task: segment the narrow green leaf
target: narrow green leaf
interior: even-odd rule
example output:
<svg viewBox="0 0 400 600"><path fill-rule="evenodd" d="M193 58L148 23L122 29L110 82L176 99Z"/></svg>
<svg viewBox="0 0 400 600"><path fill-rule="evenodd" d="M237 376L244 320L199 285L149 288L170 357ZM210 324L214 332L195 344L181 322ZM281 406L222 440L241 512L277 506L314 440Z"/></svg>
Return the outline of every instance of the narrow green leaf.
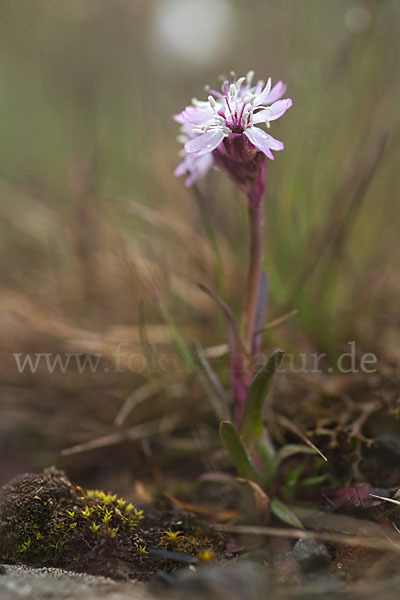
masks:
<svg viewBox="0 0 400 600"><path fill-rule="evenodd" d="M288 458L295 455L304 454L308 455L311 454L317 454L317 452L312 448L308 446L300 444L287 444L280 449L273 460L269 474L267 485L268 486L272 484L274 480L279 467L282 462Z"/></svg>
<svg viewBox="0 0 400 600"><path fill-rule="evenodd" d="M270 501L270 508L273 513L282 521L288 524L293 527L298 528L303 528L302 524L296 515L284 504L278 499L275 498Z"/></svg>
<svg viewBox="0 0 400 600"><path fill-rule="evenodd" d="M261 462L263 469L263 473L265 473L265 479L268 480L273 464L273 460L276 452L268 435L264 437L260 438L256 438L254 441L254 447L257 454Z"/></svg>
<svg viewBox="0 0 400 600"><path fill-rule="evenodd" d="M269 390L272 379L279 366L284 355L284 351L280 350L273 352L265 366L257 373L252 382L249 389L246 401L246 407L244 421L241 434L245 443L248 444L256 438L261 437L263 432L262 413L263 405Z"/></svg>
<svg viewBox="0 0 400 600"><path fill-rule="evenodd" d="M307 487L317 486L321 485L326 482L327 478L327 475L321 475L317 476L314 476L305 478L299 483L303 486L309 486Z"/></svg>
<svg viewBox="0 0 400 600"><path fill-rule="evenodd" d="M274 461L279 467L279 464L288 458L294 455L305 454L309 455L310 454L316 455L318 453L311 447L306 445L300 444L287 444L280 449L277 453Z"/></svg>
<svg viewBox="0 0 400 600"><path fill-rule="evenodd" d="M304 472L306 468L309 461L309 458L306 456L298 465L288 469L285 473L285 479L283 488L282 492L282 496L285 501L292 501L296 496L299 485L300 479Z"/></svg>
<svg viewBox="0 0 400 600"><path fill-rule="evenodd" d="M244 445L240 436L233 425L230 421L223 421L220 426L220 435L223 442L236 467L239 475L244 478L249 479L261 485L263 484L261 475L256 468Z"/></svg>

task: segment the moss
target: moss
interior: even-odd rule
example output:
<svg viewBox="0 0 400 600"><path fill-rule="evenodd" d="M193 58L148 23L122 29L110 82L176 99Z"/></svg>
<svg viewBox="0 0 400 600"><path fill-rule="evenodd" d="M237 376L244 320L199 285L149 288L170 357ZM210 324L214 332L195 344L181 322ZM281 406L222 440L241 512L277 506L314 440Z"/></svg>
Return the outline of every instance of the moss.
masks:
<svg viewBox="0 0 400 600"><path fill-rule="evenodd" d="M173 548L177 546L178 545L182 535L182 531L179 531L173 532L170 530L166 530L163 535L162 540L164 540L169 548Z"/></svg>
<svg viewBox="0 0 400 600"><path fill-rule="evenodd" d="M0 503L0 559L6 562L21 563L38 566L59 566L75 568L78 561L80 569L96 572L96 562L104 567L104 556L115 565L119 559L128 555L133 563L142 561L146 545L140 533L140 522L143 518L143 512L121 498L99 490L85 492L70 482L63 472L50 468L41 475L23 475L16 478L3 488Z"/></svg>
<svg viewBox="0 0 400 600"><path fill-rule="evenodd" d="M98 490L85 491L71 482L62 471L51 468L38 475L27 474L19 476L1 489L0 496L0 562L19 563L36 566L55 566L67 569L112 577L116 579L134 578L144 580L159 569L171 572L180 566L180 560L171 556L174 552L202 558L202 552L210 548L222 555L225 544L224 538L190 515L170 507L162 500L158 506L147 506L146 516L132 504L114 494Z"/></svg>
<svg viewBox="0 0 400 600"><path fill-rule="evenodd" d="M212 548L221 551L223 550L224 546L215 536L211 537L204 530L196 528L197 529L188 528L186 532L178 531L174 532L170 530L164 530L158 541L158 548L184 553L189 555L198 559L204 552L208 552Z"/></svg>

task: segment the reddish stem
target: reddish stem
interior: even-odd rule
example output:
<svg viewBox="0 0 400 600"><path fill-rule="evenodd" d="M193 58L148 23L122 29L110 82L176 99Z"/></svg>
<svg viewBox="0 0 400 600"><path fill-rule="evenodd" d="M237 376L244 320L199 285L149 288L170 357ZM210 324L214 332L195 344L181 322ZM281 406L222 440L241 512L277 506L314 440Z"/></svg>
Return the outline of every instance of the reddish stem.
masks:
<svg viewBox="0 0 400 600"><path fill-rule="evenodd" d="M244 313L244 341L249 353L251 353L253 336L254 332L262 271L263 249L263 214L262 197L253 198L250 191L248 208L249 220L249 236L250 240L249 261L247 279Z"/></svg>

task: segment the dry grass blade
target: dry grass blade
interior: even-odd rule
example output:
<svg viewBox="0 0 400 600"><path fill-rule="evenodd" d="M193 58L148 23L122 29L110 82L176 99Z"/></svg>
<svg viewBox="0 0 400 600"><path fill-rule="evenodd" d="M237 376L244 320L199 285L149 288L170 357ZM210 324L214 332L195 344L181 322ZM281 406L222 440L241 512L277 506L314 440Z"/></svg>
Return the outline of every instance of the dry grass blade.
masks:
<svg viewBox="0 0 400 600"><path fill-rule="evenodd" d="M387 502L392 503L396 505L400 506L400 501L396 500L396 499L384 497L379 495L371 494L370 495L370 496Z"/></svg>
<svg viewBox="0 0 400 600"><path fill-rule="evenodd" d="M277 417L277 421L285 427L290 430L303 440L305 444L312 448L325 462L328 462L328 459L322 452L297 426L284 416Z"/></svg>
<svg viewBox="0 0 400 600"><path fill-rule="evenodd" d="M148 423L135 426L129 429L108 434L73 446L62 450L61 453L63 456L67 456L101 448L117 445L125 441L136 441L159 433L161 420L157 419Z"/></svg>
<svg viewBox="0 0 400 600"><path fill-rule="evenodd" d="M342 184L333 196L326 224L318 234L316 243L311 252L309 258L305 263L284 306L289 307L293 305L298 294L312 274L321 260L322 256L331 253L330 261L334 250L337 254L338 247L343 245L345 239L352 225L365 197L368 187L382 160L387 140L386 131L381 137L378 143L363 163L358 168L355 176L352 169L350 175L344 177ZM347 197L351 199L342 216L337 217L338 212L342 199Z"/></svg>
<svg viewBox="0 0 400 600"><path fill-rule="evenodd" d="M298 313L298 309L294 309L279 317L271 321L266 323L266 325L262 328L256 331L254 335L262 333L268 330L276 327L286 322Z"/></svg>
<svg viewBox="0 0 400 600"><path fill-rule="evenodd" d="M400 540L395 540L390 537L390 529L385 535L382 531L382 537L364 537L361 535L352 535L322 531L318 532L308 530L255 526L224 525L218 524L212 526L218 531L246 535L289 537L297 539L317 539L342 545L375 549L375 550L394 551L400 553Z"/></svg>
<svg viewBox="0 0 400 600"><path fill-rule="evenodd" d="M218 358L224 356L228 353L229 349L227 344L222 344L218 345L209 347L204 350L204 353L207 358Z"/></svg>
<svg viewBox="0 0 400 600"><path fill-rule="evenodd" d="M240 353L247 357L248 354L242 342L236 320L229 306L219 297L217 293L205 284L200 283L199 288L211 297L217 304L223 312L226 325L227 335L230 340L229 345L233 354Z"/></svg>
<svg viewBox="0 0 400 600"><path fill-rule="evenodd" d="M162 390L163 387L160 381L154 379L145 383L130 394L119 411L114 421L114 426L121 427L130 413L141 403L145 401L154 394Z"/></svg>
<svg viewBox="0 0 400 600"><path fill-rule="evenodd" d="M266 323L265 327L256 331L255 331L254 335L264 332L268 330L276 327L284 323L297 314L298 310L293 310L271 321ZM227 344L219 344L221 345L211 346L205 349L204 353L207 358L218 358L223 356L227 354L229 349Z"/></svg>
<svg viewBox="0 0 400 600"><path fill-rule="evenodd" d="M229 409L227 396L222 386L218 376L212 368L205 354L205 352L199 343L196 343L196 350L200 363L203 368L212 387L212 389L215 393L220 402L217 412L221 418L228 418L229 414Z"/></svg>
<svg viewBox="0 0 400 600"><path fill-rule="evenodd" d="M196 505L189 503L183 502L173 496L167 492L163 492L163 495L173 504L182 510L188 511L196 514L214 519L223 520L228 520L237 519L241 517L241 513L239 511L231 510L222 510L215 511L202 506Z"/></svg>

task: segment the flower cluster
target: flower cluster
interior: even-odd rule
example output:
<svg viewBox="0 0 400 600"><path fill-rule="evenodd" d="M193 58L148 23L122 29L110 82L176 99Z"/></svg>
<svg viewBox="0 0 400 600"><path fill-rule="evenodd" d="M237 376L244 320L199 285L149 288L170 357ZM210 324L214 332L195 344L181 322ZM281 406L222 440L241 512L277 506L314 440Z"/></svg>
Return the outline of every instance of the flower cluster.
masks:
<svg viewBox="0 0 400 600"><path fill-rule="evenodd" d="M193 99L192 104L173 117L181 126L181 133L178 140L184 144L184 159L174 172L178 176L187 174L186 185L190 186L198 179L204 176L212 165L225 169L240 184L245 184L248 179L252 177L257 169L257 155L274 160L272 152L284 149L284 144L259 127L264 124L269 129L271 122L281 117L292 105L292 99L281 99L286 90L286 85L279 81L273 88L270 77L265 85L261 79L256 85L251 85L255 73L251 70L246 76L236 79L233 75L231 84L226 79L223 83L221 92L206 88L209 94L207 102Z"/></svg>

